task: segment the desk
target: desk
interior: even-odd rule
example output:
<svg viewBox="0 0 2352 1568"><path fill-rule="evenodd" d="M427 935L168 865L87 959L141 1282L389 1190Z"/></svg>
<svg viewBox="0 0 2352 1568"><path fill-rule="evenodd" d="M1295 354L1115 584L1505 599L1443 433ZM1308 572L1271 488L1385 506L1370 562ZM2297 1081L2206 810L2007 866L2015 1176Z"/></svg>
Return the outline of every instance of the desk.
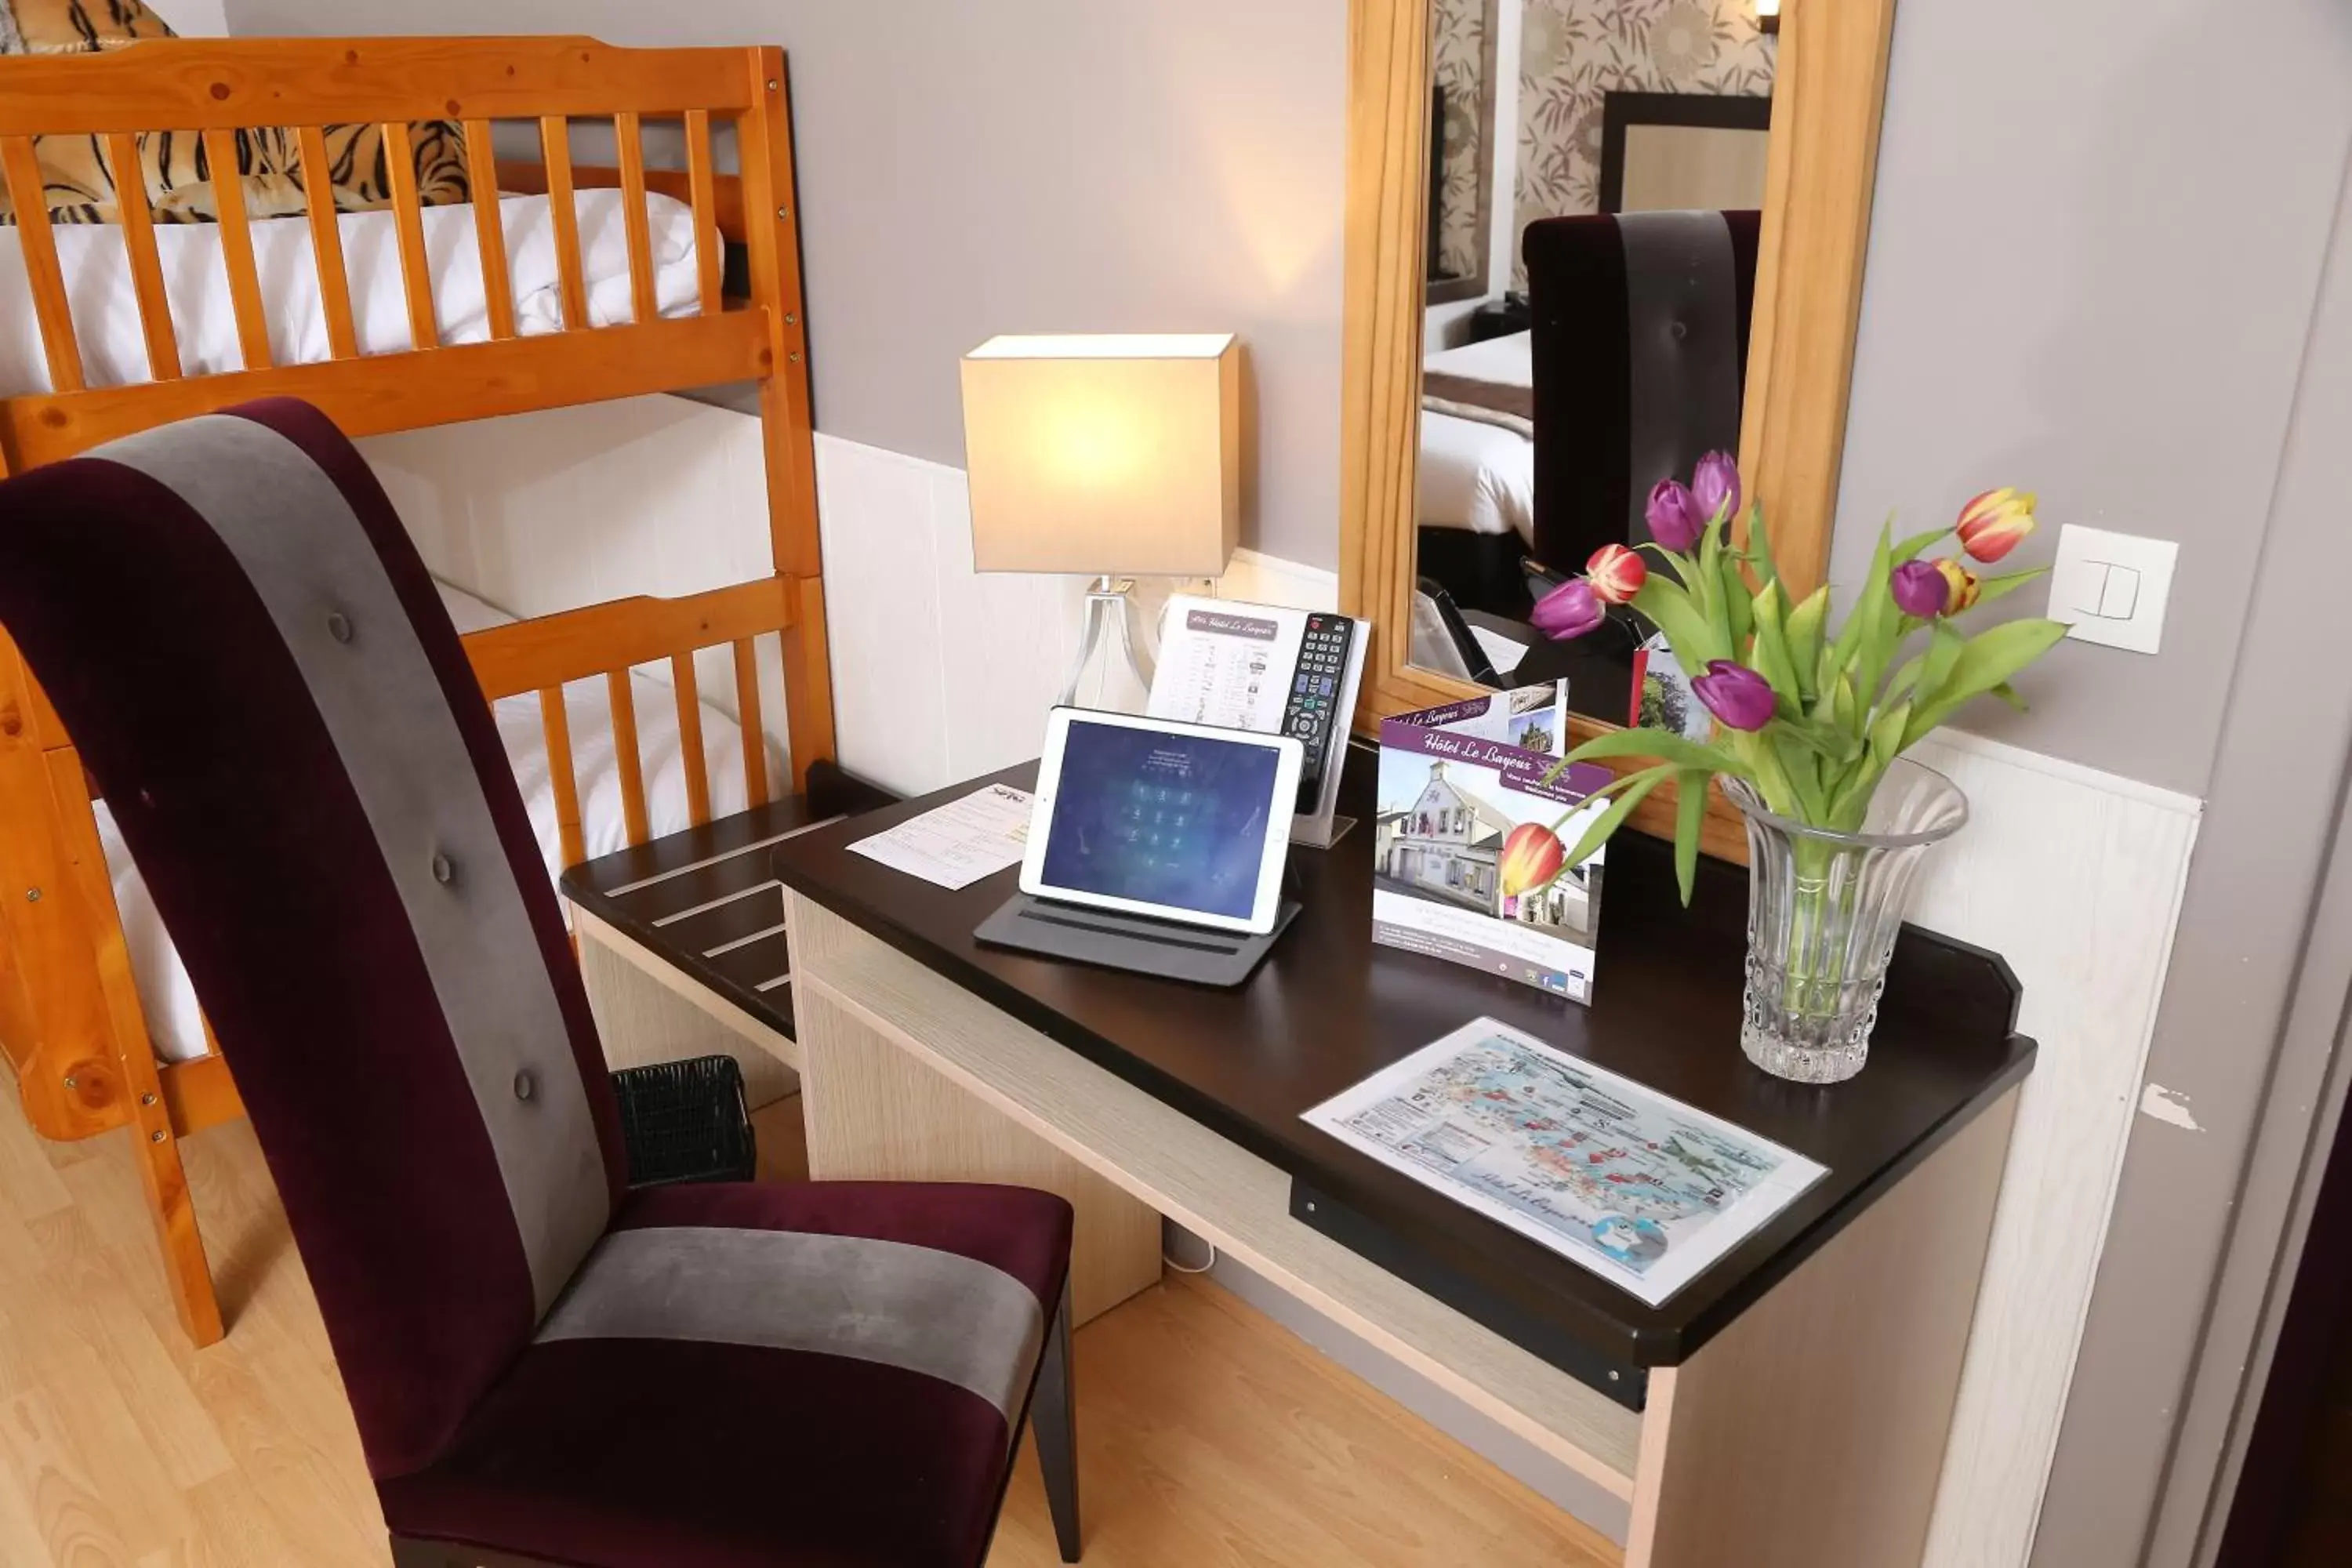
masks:
<svg viewBox="0 0 2352 1568"><path fill-rule="evenodd" d="M1064 1193L1080 1215L1073 1296L1083 1320L1158 1279L1160 1215L1171 1217L1630 1505L1632 1568L1887 1568L1920 1558L2020 1083L2034 1047L2013 1032L2017 989L1998 958L1908 931L1899 946L1869 1069L1832 1089L1783 1084L1748 1068L1737 1047L1745 872L1708 862L1694 910L1679 909L1664 847L1629 837L1611 850L1593 1008L1580 1008L1492 976L1370 944L1370 846L1360 829L1329 852L1293 854L1305 911L1248 986L1221 993L978 948L970 931L1012 890L1012 871L949 893L847 852L849 843L974 787L967 785L790 838L773 855L785 887L812 1175L1017 1180ZM1664 1306L1653 1309L1505 1228L1472 1215L1299 1121L1307 1107L1483 1013L1784 1142L1829 1166L1831 1175ZM1638 1412L1290 1215L1293 1176L1371 1221L1407 1251L1648 1378ZM1373 767L1351 752L1340 809L1369 818ZM994 776L1026 786L1027 767Z"/></svg>

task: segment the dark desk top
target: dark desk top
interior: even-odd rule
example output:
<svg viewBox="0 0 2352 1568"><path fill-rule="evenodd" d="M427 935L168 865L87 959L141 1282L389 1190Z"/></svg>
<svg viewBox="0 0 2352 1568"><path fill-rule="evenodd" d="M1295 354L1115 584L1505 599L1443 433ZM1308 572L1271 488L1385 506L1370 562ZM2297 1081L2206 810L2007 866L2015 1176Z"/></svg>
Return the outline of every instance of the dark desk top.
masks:
<svg viewBox="0 0 2352 1568"><path fill-rule="evenodd" d="M1679 907L1667 846L1629 832L1612 843L1604 888L1593 1005L1589 1008L1448 963L1370 943L1370 829L1360 824L1328 852L1294 847L1289 862L1304 910L1247 985L1222 991L978 947L971 930L1016 889L1017 868L949 892L846 851L849 844L970 791L980 780L797 836L774 849L775 874L789 887L1385 1227L1401 1240L1563 1328L1603 1355L1644 1367L1682 1362L2029 1071L2035 1047L2013 1032L2018 986L1998 956L1905 928L1865 1071L1846 1084L1822 1089L1786 1083L1752 1068L1738 1047L1747 888L1744 868L1704 859L1694 909ZM1352 1151L1299 1119L1307 1109L1483 1014L1793 1148L1827 1166L1830 1173L1774 1220L1659 1307L1651 1308L1601 1278ZM1339 809L1369 821L1376 757L1353 748ZM1034 781L1032 763L991 777L1025 788Z"/></svg>
<svg viewBox="0 0 2352 1568"><path fill-rule="evenodd" d="M809 771L806 794L788 795L717 820L595 858L564 871L559 885L569 899L767 1026L791 1038L794 1034L782 897L772 879L768 848L791 834L833 816L893 805L897 798L820 760Z"/></svg>

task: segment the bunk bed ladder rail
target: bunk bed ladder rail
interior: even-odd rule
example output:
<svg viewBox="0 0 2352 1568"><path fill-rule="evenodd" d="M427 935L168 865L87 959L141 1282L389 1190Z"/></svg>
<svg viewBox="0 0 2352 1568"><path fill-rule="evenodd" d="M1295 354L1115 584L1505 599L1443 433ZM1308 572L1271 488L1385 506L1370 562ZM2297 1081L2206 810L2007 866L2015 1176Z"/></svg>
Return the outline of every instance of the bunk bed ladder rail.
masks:
<svg viewBox="0 0 2352 1568"><path fill-rule="evenodd" d="M747 801L756 807L772 799L761 706L756 638L771 634L789 636L797 620L794 597L781 579L764 578L676 599L631 598L473 634L466 639L469 658L488 700L537 693L546 738L563 864L577 865L587 858L570 720L562 689L572 682L602 679L606 685L626 840L634 847L651 837L636 709L635 667L666 666L676 706L690 822L698 827L709 820L711 797L694 654L708 648L730 651Z"/></svg>

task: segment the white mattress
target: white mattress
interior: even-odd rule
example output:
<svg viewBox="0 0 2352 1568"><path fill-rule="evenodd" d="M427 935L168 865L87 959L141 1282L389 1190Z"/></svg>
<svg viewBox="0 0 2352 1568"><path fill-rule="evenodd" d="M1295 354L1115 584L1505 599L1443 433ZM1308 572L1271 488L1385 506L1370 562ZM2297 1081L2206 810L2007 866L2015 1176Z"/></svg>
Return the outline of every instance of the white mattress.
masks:
<svg viewBox="0 0 2352 1568"><path fill-rule="evenodd" d="M61 225L53 229L88 384L96 388L147 381L150 374L122 231L114 225ZM172 224L155 230L184 374L206 374L243 369L217 224ZM257 221L250 226L275 361L279 366L330 358L316 264L306 219L299 216ZM362 354L404 351L412 347L393 214L383 210L339 215L357 341ZM461 204L422 210L436 318L444 345L487 341L489 333L473 209ZM561 307L549 197L504 196L501 212L519 333L535 335L561 330ZM601 327L634 320L622 192L594 188L575 193L591 321ZM0 396L51 391L16 227L0 228ZM691 211L673 197L647 196L658 309L665 317L692 313L699 303Z"/></svg>
<svg viewBox="0 0 2352 1568"><path fill-rule="evenodd" d="M1416 471L1418 515L1421 524L1493 535L1516 534L1533 546L1533 442L1503 426L1423 409L1420 424L1420 458Z"/></svg>
<svg viewBox="0 0 2352 1568"><path fill-rule="evenodd" d="M103 801L95 812L140 999L157 1054L165 1060L185 1060L207 1054L199 1009L191 982ZM587 854L593 858L625 847L625 830L606 686L601 679L572 684L565 693ZM635 706L650 828L657 836L689 826L682 752L673 689L640 673L635 679ZM537 696L527 694L495 703L494 715L551 880L561 872L555 801ZM738 724L706 702L701 716L712 812L720 816L746 808ZM510 622L513 618L460 590L441 584L442 598L461 635ZM782 777L782 759L769 747L770 777Z"/></svg>

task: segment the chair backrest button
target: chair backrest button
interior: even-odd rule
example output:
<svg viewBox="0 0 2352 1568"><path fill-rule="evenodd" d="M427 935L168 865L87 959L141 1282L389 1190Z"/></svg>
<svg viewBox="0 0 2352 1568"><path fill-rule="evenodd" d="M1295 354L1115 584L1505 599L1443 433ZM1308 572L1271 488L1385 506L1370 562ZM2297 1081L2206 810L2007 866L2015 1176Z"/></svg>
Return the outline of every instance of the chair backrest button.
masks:
<svg viewBox="0 0 2352 1568"><path fill-rule="evenodd" d="M432 875L438 883L447 885L453 882L455 871L454 863L444 854L436 853L431 858L430 868Z"/></svg>
<svg viewBox="0 0 2352 1568"><path fill-rule="evenodd" d="M528 1069L517 1071L513 1082L513 1091L518 1100L528 1101L534 1098L536 1088L534 1075Z"/></svg>
<svg viewBox="0 0 2352 1568"><path fill-rule="evenodd" d="M326 625L331 636L339 643L348 645L353 641L354 629L349 617L341 612L332 612L327 616Z"/></svg>

